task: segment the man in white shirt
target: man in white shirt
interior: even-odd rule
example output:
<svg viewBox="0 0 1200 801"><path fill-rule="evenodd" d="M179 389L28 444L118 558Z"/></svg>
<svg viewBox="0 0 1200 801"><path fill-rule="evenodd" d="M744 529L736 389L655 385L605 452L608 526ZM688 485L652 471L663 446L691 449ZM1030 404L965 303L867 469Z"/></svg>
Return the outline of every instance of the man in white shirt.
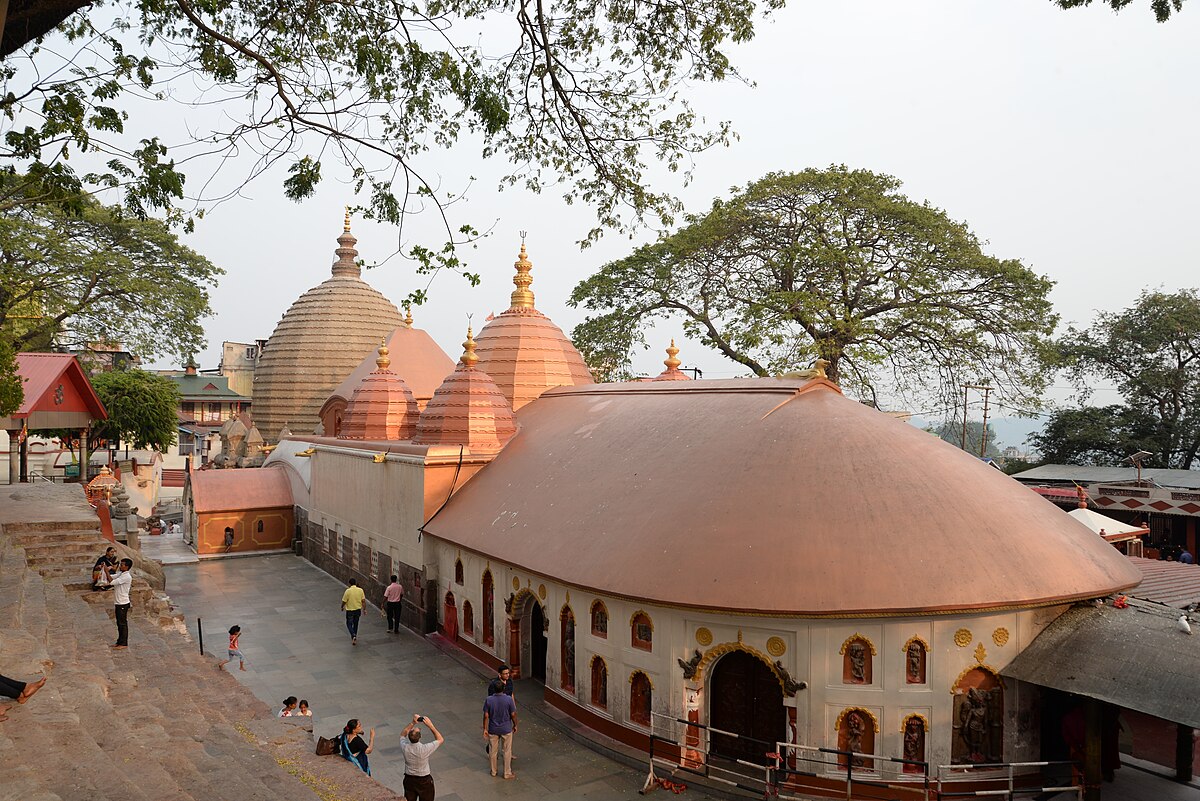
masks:
<svg viewBox="0 0 1200 801"><path fill-rule="evenodd" d="M429 765L429 757L445 740L429 718L414 714L413 719L401 733L400 745L403 755L405 768L403 784L406 801L434 801L435 789ZM417 723L424 723L435 737L435 742L427 743L420 742L422 732Z"/></svg>
<svg viewBox="0 0 1200 801"><path fill-rule="evenodd" d="M118 650L128 649L128 616L131 605L130 600L130 591L132 579L132 559L124 558L119 561L116 575L111 578L111 583L114 594L115 612L118 634L117 642L111 648Z"/></svg>

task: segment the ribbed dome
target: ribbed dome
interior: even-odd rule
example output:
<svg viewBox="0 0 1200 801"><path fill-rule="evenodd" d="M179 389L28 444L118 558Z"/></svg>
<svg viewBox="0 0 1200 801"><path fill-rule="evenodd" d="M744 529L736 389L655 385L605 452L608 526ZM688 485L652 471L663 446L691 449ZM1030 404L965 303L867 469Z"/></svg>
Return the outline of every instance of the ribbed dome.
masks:
<svg viewBox="0 0 1200 801"><path fill-rule="evenodd" d="M421 414L413 441L418 444L431 445L465 445L474 453L499 452L516 432L513 410L491 377L477 366L476 343L469 328L463 356L454 372L447 376Z"/></svg>
<svg viewBox="0 0 1200 801"><path fill-rule="evenodd" d="M663 362L667 369L654 378L649 379L653 381L669 381L692 380L691 377L679 370L681 362L677 357L679 350L675 345L673 338L670 345L666 350L668 358Z"/></svg>
<svg viewBox="0 0 1200 801"><path fill-rule="evenodd" d="M478 335L477 348L480 368L490 375L515 411L538 397L546 390L556 386L576 386L594 383L591 375L582 357L570 340L551 320L534 308L534 294L529 288L532 282L530 271L532 267L522 243L513 281L517 288L511 295L511 308L487 323Z"/></svg>
<svg viewBox="0 0 1200 801"><path fill-rule="evenodd" d="M302 295L282 317L268 341L255 372L253 403L255 420L259 428L269 436L287 426L303 434L312 431L318 425L321 406L331 393L388 334L403 324L403 317L395 306L361 278L355 247L357 240L350 234L348 216L343 234L339 237L332 277Z"/></svg>
<svg viewBox="0 0 1200 801"><path fill-rule="evenodd" d="M405 382L395 373L390 370L389 349L384 345L380 345L376 361L377 369L364 377L351 395L342 420L342 429L337 436L341 439L390 440L406 440L411 438L415 432L419 413L415 397Z"/></svg>

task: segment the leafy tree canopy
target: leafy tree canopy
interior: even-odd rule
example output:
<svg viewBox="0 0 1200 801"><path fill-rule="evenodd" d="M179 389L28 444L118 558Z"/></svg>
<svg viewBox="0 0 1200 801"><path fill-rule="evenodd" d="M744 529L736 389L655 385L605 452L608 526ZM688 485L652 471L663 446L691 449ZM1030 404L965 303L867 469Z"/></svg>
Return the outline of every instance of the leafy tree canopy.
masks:
<svg viewBox="0 0 1200 801"><path fill-rule="evenodd" d="M1165 22L1170 19L1172 13L1182 11L1184 0L1149 0L1149 5L1158 22ZM1068 9L1089 6L1096 0L1050 0L1063 9ZM1135 0L1097 0L1102 5L1108 5L1115 11L1119 11L1132 4Z"/></svg>
<svg viewBox="0 0 1200 801"><path fill-rule="evenodd" d="M1093 325L1083 331L1072 327L1056 346L1083 401L1091 395L1093 386L1102 381L1114 382L1124 397L1124 405L1066 410L1050 420L1039 446L1048 460L1052 454L1078 454L1074 462L1116 464L1138 449L1155 453L1146 465L1191 469L1200 450L1200 294L1193 288L1171 293L1146 290L1129 310L1099 315Z"/></svg>
<svg viewBox="0 0 1200 801"><path fill-rule="evenodd" d="M939 426L927 428L930 432L935 434L942 440L959 447L963 446L963 424L961 418L944 420ZM966 451L977 456L981 454L982 438L984 431L984 424L978 420L968 420L966 428ZM987 436L985 455L995 459L1001 458L1001 444L992 425L988 424L986 428Z"/></svg>
<svg viewBox="0 0 1200 801"><path fill-rule="evenodd" d="M173 232L159 220L132 218L118 208L104 206L87 196L75 196L78 214L52 204L19 205L0 212L0 334L15 350L46 350L53 344L85 348L92 343L120 343L130 351L144 357L171 354L183 358L203 346L202 319L211 314L208 289L223 271L178 241ZM0 190L11 185L0 179Z"/></svg>
<svg viewBox="0 0 1200 801"><path fill-rule="evenodd" d="M699 5L673 0L649 4L610 0L574 0L513 4L491 0L424 0L402 4L381 0L257 4L224 0L142 0L109 8L83 0L12 0L0 71L11 90L0 101L5 121L3 159L21 172L34 191L0 199L0 207L29 198L68 202L83 190L107 188L124 192L124 205L136 215L167 209L179 220L198 204L219 200L200 186L186 194L182 159L256 153L255 175L277 162L289 167L283 190L292 199L309 197L335 161L350 168L367 214L396 223L424 205L440 212L450 243L445 250L413 248L422 268L460 267L453 246L476 237L475 229L451 219L449 206L461 187L444 186L428 166L426 153L462 145L512 165L502 182L538 190L554 185L568 203L581 202L595 208L598 220L588 239L629 219L669 220L677 205L669 195L648 189L643 176L650 161L662 161L671 171L686 170L691 154L730 140L729 126L699 119L682 94L690 83L738 78L725 49L753 37L757 19L782 5L782 0L719 0ZM131 119L136 99L227 107L225 127L177 148ZM25 50L13 19L63 9L68 13L52 46L36 38ZM98 168L78 170L69 156L86 151L99 157Z"/></svg>
<svg viewBox="0 0 1200 801"><path fill-rule="evenodd" d="M9 416L19 408L24 399L22 382L17 372L17 366L15 358L15 352L10 341L0 335L0 416Z"/></svg>
<svg viewBox="0 0 1200 801"><path fill-rule="evenodd" d="M902 196L897 178L834 165L830 169L771 174L739 191L729 200L716 200L708 214L689 216L679 231L606 266L576 287L570 301L595 313L574 329L573 338L593 368L606 377L628 368L633 348L642 343L644 328L658 318L680 319L688 333L759 376L807 367L817 356L829 360L828 373L851 390L873 398L881 382L902 393L931 391L953 401L962 382L989 383L1003 396L1031 405L1045 383L1044 358L1057 318L1047 297L1053 283L1016 261L986 256L976 235L938 209Z"/></svg>
<svg viewBox="0 0 1200 801"><path fill-rule="evenodd" d="M108 420L95 424L93 436L127 443L138 449L147 448L165 451L175 442L178 419L177 412L181 398L176 384L167 378L138 369L105 371L92 377L92 383L109 416Z"/></svg>

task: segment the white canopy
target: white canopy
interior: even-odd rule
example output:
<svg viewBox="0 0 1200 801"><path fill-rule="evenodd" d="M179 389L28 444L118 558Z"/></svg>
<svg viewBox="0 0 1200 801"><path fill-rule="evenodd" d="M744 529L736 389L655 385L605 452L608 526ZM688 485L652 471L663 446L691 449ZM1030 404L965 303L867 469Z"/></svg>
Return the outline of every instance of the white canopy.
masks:
<svg viewBox="0 0 1200 801"><path fill-rule="evenodd" d="M1081 522L1093 531L1104 536L1109 541L1121 541L1138 537L1145 533L1149 530L1144 527L1127 524L1087 508L1076 508L1067 513Z"/></svg>

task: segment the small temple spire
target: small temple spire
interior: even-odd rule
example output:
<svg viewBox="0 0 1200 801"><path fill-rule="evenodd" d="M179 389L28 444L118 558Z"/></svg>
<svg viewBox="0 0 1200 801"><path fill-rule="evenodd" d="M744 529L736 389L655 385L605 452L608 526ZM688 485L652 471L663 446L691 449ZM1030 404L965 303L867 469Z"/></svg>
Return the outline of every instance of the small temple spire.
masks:
<svg viewBox="0 0 1200 801"><path fill-rule="evenodd" d="M530 288L533 280L530 274L532 265L528 258L524 241L524 232L522 232L522 241L518 258L514 265L517 272L513 279L513 283L517 288L511 293L511 308L534 308L534 294Z"/></svg>
<svg viewBox="0 0 1200 801"><path fill-rule="evenodd" d="M378 349L378 356L376 360L376 363L378 370L383 371L388 369L390 365L389 350L386 343L386 339L382 340Z"/></svg>
<svg viewBox="0 0 1200 801"><path fill-rule="evenodd" d="M406 304L405 308L406 314L404 319L405 327L412 328L414 322L411 310L411 304Z"/></svg>
<svg viewBox="0 0 1200 801"><path fill-rule="evenodd" d="M332 274L336 276L344 276L361 277L361 270L357 262L358 251L354 248L358 240L350 233L350 208L348 205L345 212L343 233L337 240L339 247L334 251L338 258L332 266Z"/></svg>
<svg viewBox="0 0 1200 801"><path fill-rule="evenodd" d="M673 337L669 347L665 350L669 357L663 362L669 371L675 371L680 367L681 362L677 357L679 350L676 346Z"/></svg>
<svg viewBox="0 0 1200 801"><path fill-rule="evenodd" d="M466 368L474 368L479 359L475 352L476 344L473 335L472 327L469 324L466 341L463 343L464 351L460 361Z"/></svg>

